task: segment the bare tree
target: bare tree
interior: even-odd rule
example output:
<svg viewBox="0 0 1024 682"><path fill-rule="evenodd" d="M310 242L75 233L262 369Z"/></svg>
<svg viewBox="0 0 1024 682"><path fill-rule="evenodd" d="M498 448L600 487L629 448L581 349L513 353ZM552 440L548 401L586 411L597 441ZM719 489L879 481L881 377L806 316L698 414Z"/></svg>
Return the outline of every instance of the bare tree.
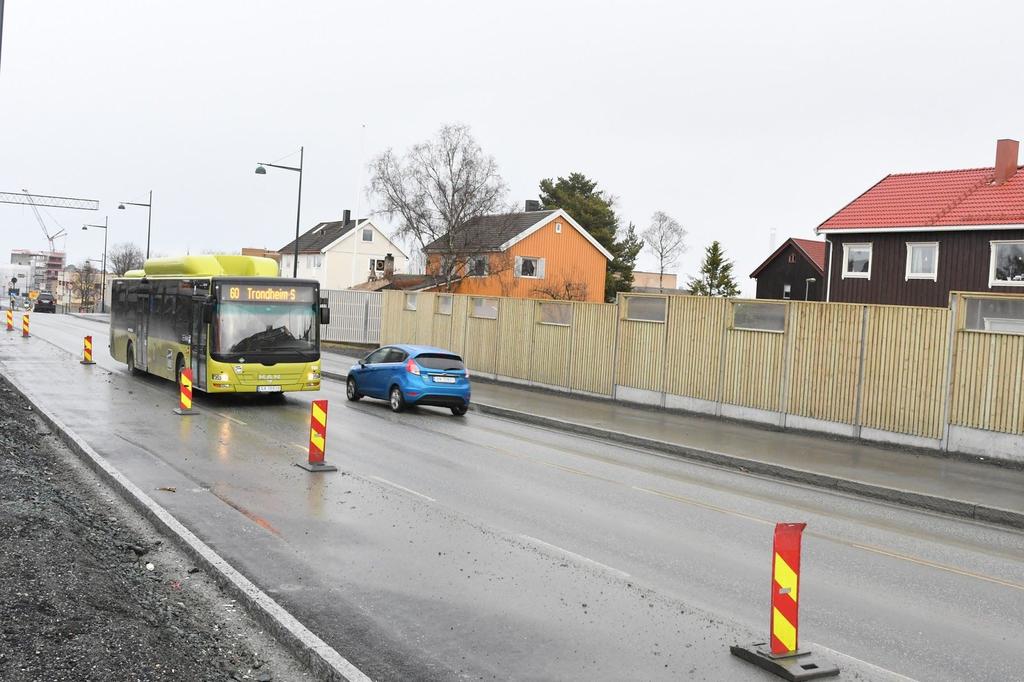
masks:
<svg viewBox="0 0 1024 682"><path fill-rule="evenodd" d="M115 276L123 276L127 271L142 268L144 264L144 259L142 249L135 244L126 242L114 245L108 254L108 268Z"/></svg>
<svg viewBox="0 0 1024 682"><path fill-rule="evenodd" d="M670 267L676 263L680 255L686 250L685 239L687 233L675 219L661 211L656 211L652 217L650 227L641 234L644 242L657 257L659 265L659 288L664 288L663 281L666 268Z"/></svg>
<svg viewBox="0 0 1024 682"><path fill-rule="evenodd" d="M508 187L500 175L494 158L484 153L466 125L445 125L432 139L416 145L400 156L390 148L371 161L369 192L376 197L381 212L399 221L395 236L411 239L426 255L427 271L436 276L449 291L454 281L468 273L478 258L488 258L488 275L496 275L502 259L494 257L504 234L511 231L510 210L504 203ZM473 222L485 215L494 216L485 230Z"/></svg>
<svg viewBox="0 0 1024 682"><path fill-rule="evenodd" d="M561 279L548 281L533 288L532 292L548 297L553 300L576 301L586 301L589 293L588 286L582 275L576 267L564 274Z"/></svg>
<svg viewBox="0 0 1024 682"><path fill-rule="evenodd" d="M81 307L86 308L90 308L94 305L96 298L96 290L98 285L97 270L93 266L91 261L87 260L81 265L77 267L72 277L70 283L72 299L77 298L80 302Z"/></svg>

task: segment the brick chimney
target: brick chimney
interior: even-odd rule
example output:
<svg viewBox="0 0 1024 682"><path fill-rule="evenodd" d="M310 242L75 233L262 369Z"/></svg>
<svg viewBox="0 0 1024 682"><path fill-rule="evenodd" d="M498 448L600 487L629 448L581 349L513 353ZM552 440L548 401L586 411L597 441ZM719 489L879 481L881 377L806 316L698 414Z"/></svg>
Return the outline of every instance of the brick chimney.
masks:
<svg viewBox="0 0 1024 682"><path fill-rule="evenodd" d="M1006 182L1016 174L1018 166L1018 161L1019 141L1011 139L998 139L997 144L996 159L995 163L993 184L1000 185Z"/></svg>
<svg viewBox="0 0 1024 682"><path fill-rule="evenodd" d="M389 253L385 255L384 264L384 273L383 277L385 280L389 280L393 278L394 272L394 259L393 254Z"/></svg>

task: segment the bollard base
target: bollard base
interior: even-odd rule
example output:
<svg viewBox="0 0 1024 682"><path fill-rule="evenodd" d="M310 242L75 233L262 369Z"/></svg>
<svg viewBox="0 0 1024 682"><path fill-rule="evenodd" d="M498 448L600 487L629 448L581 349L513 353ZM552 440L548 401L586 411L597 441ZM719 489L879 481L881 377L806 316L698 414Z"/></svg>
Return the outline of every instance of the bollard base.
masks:
<svg viewBox="0 0 1024 682"><path fill-rule="evenodd" d="M297 466L311 472L330 472L339 470L335 466L322 463L312 463L307 461L305 462L299 462L295 465Z"/></svg>
<svg viewBox="0 0 1024 682"><path fill-rule="evenodd" d="M93 365L97 364L93 361L86 361L82 360L81 362L80 360L80 364L85 365Z"/></svg>
<svg viewBox="0 0 1024 682"><path fill-rule="evenodd" d="M810 651L800 650L781 656L773 654L768 643L756 643L745 646L732 645L729 650L733 655L743 659L783 679L793 682L838 676L840 672L839 668L832 664L822 660Z"/></svg>
<svg viewBox="0 0 1024 682"><path fill-rule="evenodd" d="M193 409L183 410L179 407L174 408L173 412L178 415L183 416L187 416L199 414L197 410Z"/></svg>

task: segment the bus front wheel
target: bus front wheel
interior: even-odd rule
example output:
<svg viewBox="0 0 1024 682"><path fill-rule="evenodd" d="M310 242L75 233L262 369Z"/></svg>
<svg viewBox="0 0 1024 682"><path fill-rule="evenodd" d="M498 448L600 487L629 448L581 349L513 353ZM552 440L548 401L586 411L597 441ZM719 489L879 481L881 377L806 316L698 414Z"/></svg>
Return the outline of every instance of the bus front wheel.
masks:
<svg viewBox="0 0 1024 682"><path fill-rule="evenodd" d="M136 367L134 357L134 348L132 343L127 344L126 359L128 373L133 376L139 373Z"/></svg>

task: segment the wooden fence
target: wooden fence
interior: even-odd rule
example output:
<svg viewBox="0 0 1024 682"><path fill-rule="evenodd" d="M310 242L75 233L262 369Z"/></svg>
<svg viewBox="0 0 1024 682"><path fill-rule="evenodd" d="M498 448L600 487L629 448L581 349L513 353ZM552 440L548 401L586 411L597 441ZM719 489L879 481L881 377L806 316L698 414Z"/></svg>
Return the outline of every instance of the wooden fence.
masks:
<svg viewBox="0 0 1024 682"><path fill-rule="evenodd" d="M570 391L670 405L698 405L708 412L754 414L807 424L836 424L851 427L855 436L863 429L934 440L944 439L949 425L1024 435L1024 298L954 293L950 309L633 294L622 296L616 305L423 293L385 292L381 342L434 344L461 353L472 371L500 378Z"/></svg>

